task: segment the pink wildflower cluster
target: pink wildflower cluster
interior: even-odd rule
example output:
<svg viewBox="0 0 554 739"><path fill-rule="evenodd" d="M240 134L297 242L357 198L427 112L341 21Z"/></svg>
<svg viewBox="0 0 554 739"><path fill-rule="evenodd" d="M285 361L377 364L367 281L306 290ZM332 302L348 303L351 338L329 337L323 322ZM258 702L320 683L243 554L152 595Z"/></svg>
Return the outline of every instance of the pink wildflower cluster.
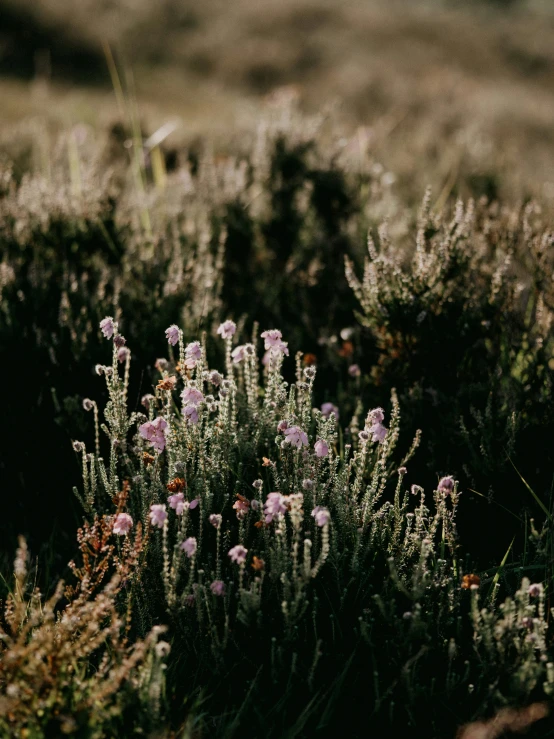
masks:
<svg viewBox="0 0 554 739"><path fill-rule="evenodd" d="M114 522L113 529L113 533L117 535L127 535L131 529L133 525L133 519L129 514L125 513L119 513L116 517Z"/></svg>
<svg viewBox="0 0 554 739"><path fill-rule="evenodd" d="M204 395L198 389L189 386L184 389L181 395L183 403L183 413L187 421L192 424L198 424L198 407L204 400Z"/></svg>
<svg viewBox="0 0 554 739"><path fill-rule="evenodd" d="M105 338L110 339L112 338L117 328L117 325L112 317L106 316L100 323L100 328Z"/></svg>
<svg viewBox="0 0 554 739"><path fill-rule="evenodd" d="M214 580L210 585L210 589L212 593L216 596L223 596L225 593L225 585L223 581L219 580Z"/></svg>
<svg viewBox="0 0 554 739"><path fill-rule="evenodd" d="M167 423L163 417L159 416L153 421L147 421L139 427L139 430L141 437L149 441L158 452L163 452L166 444L165 430L167 427Z"/></svg>
<svg viewBox="0 0 554 739"><path fill-rule="evenodd" d="M179 492L169 496L168 501L171 508L175 510L176 515L180 516L183 512L188 504L185 501L183 492Z"/></svg>
<svg viewBox="0 0 554 739"><path fill-rule="evenodd" d="M264 346L265 350L275 354L283 354L287 356L289 355L288 343L282 341L282 334L280 330L274 329L265 331L260 335L265 341Z"/></svg>
<svg viewBox="0 0 554 739"><path fill-rule="evenodd" d="M238 364L244 361L248 355L253 356L254 354L254 348L252 344L244 344L236 347L231 353L231 357L234 364Z"/></svg>
<svg viewBox="0 0 554 739"><path fill-rule="evenodd" d="M168 328L166 329L165 334L168 341L173 347L178 343L180 335L180 331L177 325L173 324Z"/></svg>
<svg viewBox="0 0 554 739"><path fill-rule="evenodd" d="M192 558L195 554L197 550L197 541L195 537L189 537L181 544L181 548L185 553L188 558Z"/></svg>
<svg viewBox="0 0 554 739"><path fill-rule="evenodd" d="M315 452L317 457L321 458L326 457L329 453L329 448L327 443L323 439L318 439L314 446Z"/></svg>
<svg viewBox="0 0 554 739"><path fill-rule="evenodd" d="M236 331L236 324L231 320L227 320L220 325L217 330L217 334L222 336L223 339L227 339L232 337Z"/></svg>
<svg viewBox="0 0 554 739"><path fill-rule="evenodd" d="M288 510L286 503L287 501L286 497L279 492L272 492L268 494L264 507L265 521L268 524L273 522L277 518Z"/></svg>
<svg viewBox="0 0 554 739"><path fill-rule="evenodd" d="M200 342L196 341L188 344L185 349L185 367L188 369L195 369L197 362L201 360L202 352Z"/></svg>
<svg viewBox="0 0 554 739"><path fill-rule="evenodd" d="M299 449L303 446L308 446L308 438L306 433L298 426L292 426L284 429L285 442Z"/></svg>
<svg viewBox="0 0 554 739"><path fill-rule="evenodd" d="M238 544L229 550L228 555L231 559L231 561L236 563L240 565L244 564L248 550L242 545Z"/></svg>
<svg viewBox="0 0 554 739"><path fill-rule="evenodd" d="M317 526L322 527L328 524L330 520L330 513L328 509L324 507L320 506L316 506L313 510L311 514L314 518Z"/></svg>
<svg viewBox="0 0 554 739"><path fill-rule="evenodd" d="M164 523L167 519L168 515L164 504L153 504L150 508L150 520L152 525L162 529Z"/></svg>
<svg viewBox="0 0 554 739"><path fill-rule="evenodd" d="M439 480L438 487L437 485L437 490L448 494L452 493L454 489L455 481L452 476L445 476Z"/></svg>
<svg viewBox="0 0 554 739"><path fill-rule="evenodd" d="M382 408L375 408L369 412L367 420L369 426L368 431L372 436L371 440L374 442L383 442L387 433L387 429L383 424L384 416L384 412Z"/></svg>

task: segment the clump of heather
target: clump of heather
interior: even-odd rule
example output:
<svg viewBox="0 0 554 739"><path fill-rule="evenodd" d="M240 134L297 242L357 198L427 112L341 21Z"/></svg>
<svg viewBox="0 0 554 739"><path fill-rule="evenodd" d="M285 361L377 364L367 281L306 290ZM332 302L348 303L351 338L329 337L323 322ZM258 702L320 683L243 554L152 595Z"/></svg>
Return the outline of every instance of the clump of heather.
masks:
<svg viewBox="0 0 554 739"><path fill-rule="evenodd" d="M548 694L554 684L547 641L547 614L543 588L524 580L518 593L499 606L497 581L469 573L461 557L456 522L463 495L454 476L443 476L430 495L409 478L420 435L402 442L399 404L394 391L387 407L357 408L349 423L340 427L341 409L329 400L321 409L314 406L315 366L303 367L300 353L293 360L286 337L279 329L269 328L242 345L235 324L227 319L216 331L223 345L224 366L213 367L203 338L186 343L179 328L167 329L169 359L158 362L160 377L154 392L144 401L145 413L127 411L129 361L122 375L113 331L112 371L104 371L109 399L101 426L100 454L79 446L84 476L80 496L93 526L102 525L106 571L121 568L127 559L128 602L141 624L138 634L158 623L168 623L173 647L168 662L168 682L173 706L201 688L209 698L205 708L212 724L223 732L222 709L241 712L236 725L262 731L256 722L271 712L276 689L282 697L280 714L267 735L280 737L303 721L311 729L336 729L346 714L362 726L369 712L376 727L387 728L414 726L443 734L455 728L448 710L433 705L433 685L443 685L445 707L454 700L460 708L459 722L470 721L506 703L521 705L536 691ZM128 558L116 553L115 546L127 548ZM295 381L286 381L287 362Z"/></svg>
<svg viewBox="0 0 554 739"><path fill-rule="evenodd" d="M170 649L169 643L161 638L165 630L162 626L154 626L143 639L129 640L129 622L118 605L123 583L120 576L115 575L92 595L85 587L72 595L60 582L51 596L45 599L31 583L28 570L28 552L25 540L21 538L15 562L13 585L0 617L0 733L4 736L46 737L51 736L85 736L93 739L108 736L122 736L128 732L129 725L148 730L156 726L160 718L165 678L165 661ZM118 515L120 533L123 514Z"/></svg>

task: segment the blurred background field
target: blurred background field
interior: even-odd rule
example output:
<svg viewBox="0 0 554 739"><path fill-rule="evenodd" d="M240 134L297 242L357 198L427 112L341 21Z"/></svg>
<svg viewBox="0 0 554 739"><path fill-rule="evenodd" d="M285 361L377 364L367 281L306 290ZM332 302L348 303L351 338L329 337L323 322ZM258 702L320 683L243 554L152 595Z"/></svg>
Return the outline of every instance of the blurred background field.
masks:
<svg viewBox="0 0 554 739"><path fill-rule="evenodd" d="M167 121L177 119L180 125L173 142L208 133L223 137L254 124L266 97L279 87L293 86L307 111L333 114L348 130L364 125L373 151L396 176L409 197L418 200L426 183L435 186L437 194L457 188L520 198L531 194L552 203L554 196L552 157L554 105L554 8L550 2L507 0L280 0L191 1L183 0L135 0L63 2L59 0L2 0L0 30L0 90L5 141L14 135L20 120L38 116L59 127L82 121L99 127L113 122L118 114L102 45L109 44L127 76L128 86L136 97L144 127L151 132Z"/></svg>

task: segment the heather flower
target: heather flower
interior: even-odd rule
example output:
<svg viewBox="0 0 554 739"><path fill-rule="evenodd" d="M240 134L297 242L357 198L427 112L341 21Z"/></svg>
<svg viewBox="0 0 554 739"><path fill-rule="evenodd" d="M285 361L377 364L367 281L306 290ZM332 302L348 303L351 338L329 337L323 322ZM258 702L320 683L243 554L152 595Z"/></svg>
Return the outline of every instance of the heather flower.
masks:
<svg viewBox="0 0 554 739"><path fill-rule="evenodd" d="M189 507L190 508L188 509L193 510L198 506L199 502L199 500L198 499L194 499L190 502Z"/></svg>
<svg viewBox="0 0 554 739"><path fill-rule="evenodd" d="M210 383L217 387L221 384L223 378L222 377L220 373L214 370L208 374L208 379Z"/></svg>
<svg viewBox="0 0 554 739"><path fill-rule="evenodd" d="M210 589L213 594L217 596L223 596L225 591L225 585L223 581L219 580L214 580L210 585Z"/></svg>
<svg viewBox="0 0 554 739"><path fill-rule="evenodd" d="M154 400L155 396L151 394L146 394L141 397L141 403L146 410L148 410L150 406L151 401Z"/></svg>
<svg viewBox="0 0 554 739"><path fill-rule="evenodd" d="M221 514L210 514L209 519L209 523L217 529L220 528L222 522L222 518Z"/></svg>
<svg viewBox="0 0 554 739"><path fill-rule="evenodd" d="M79 441L73 441L72 446L74 451L78 453L82 452L85 448L85 446L83 442Z"/></svg>
<svg viewBox="0 0 554 739"><path fill-rule="evenodd" d="M325 457L329 454L329 448L327 443L323 440L319 439L315 444L314 448L315 450L316 456L320 458Z"/></svg>
<svg viewBox="0 0 554 739"><path fill-rule="evenodd" d="M317 526L322 527L329 523L330 519L330 513L327 508L320 506L316 506L313 510L311 514L314 518Z"/></svg>
<svg viewBox="0 0 554 739"><path fill-rule="evenodd" d="M277 428L278 432L283 432L288 428L288 424L286 420L283 419L278 423Z"/></svg>
<svg viewBox="0 0 554 739"><path fill-rule="evenodd" d="M248 551L243 545L238 544L229 550L228 555L232 561L240 565L244 563L246 559L246 555Z"/></svg>
<svg viewBox="0 0 554 739"><path fill-rule="evenodd" d="M279 348L280 344L282 344L282 334L280 330L274 329L272 330L267 330L262 333L261 336L265 341L264 348L267 350L274 348Z"/></svg>
<svg viewBox="0 0 554 739"><path fill-rule="evenodd" d="M158 358L155 363L154 365L157 370L161 373L163 372L168 368L169 364L168 360L164 358Z"/></svg>
<svg viewBox="0 0 554 739"><path fill-rule="evenodd" d="M370 427L369 431L372 435L372 442L381 442L386 438L387 431L386 427L380 423L376 423Z"/></svg>
<svg viewBox="0 0 554 739"><path fill-rule="evenodd" d="M348 370L348 374L352 377L359 377L361 374L361 370L358 364L353 364L349 366Z"/></svg>
<svg viewBox="0 0 554 739"><path fill-rule="evenodd" d="M368 413L368 422L370 425L381 424L384 419L384 412L382 408L379 407L372 410Z"/></svg>
<svg viewBox="0 0 554 739"><path fill-rule="evenodd" d="M540 583L534 583L529 585L528 593L530 597L538 597L542 595L543 591L543 585Z"/></svg>
<svg viewBox="0 0 554 739"><path fill-rule="evenodd" d="M88 398L84 398L82 403L83 409L88 412L92 410L94 406L94 405L93 401Z"/></svg>
<svg viewBox="0 0 554 739"><path fill-rule="evenodd" d="M256 479L252 484L253 487L257 490L261 490L263 486L263 481L260 479Z"/></svg>
<svg viewBox="0 0 554 739"><path fill-rule="evenodd" d="M114 338L114 343L117 348L121 348L126 344L126 340L125 337L120 334L116 334Z"/></svg>
<svg viewBox="0 0 554 739"><path fill-rule="evenodd" d="M116 517L114 522L113 529L113 533L119 535L126 535L131 529L133 525L133 519L129 514L125 513L119 513Z"/></svg>
<svg viewBox="0 0 554 739"><path fill-rule="evenodd" d="M123 346L118 349L117 354L117 358L120 363L121 363L125 362L130 354L130 349L124 346Z"/></svg>
<svg viewBox="0 0 554 739"><path fill-rule="evenodd" d="M173 324L168 328L166 329L165 334L168 341L173 347L179 342L180 331L177 325Z"/></svg>
<svg viewBox="0 0 554 739"><path fill-rule="evenodd" d="M223 339L231 338L235 334L236 330L236 325L232 320L227 320L219 326L217 330L217 334L221 335Z"/></svg>
<svg viewBox="0 0 554 739"><path fill-rule="evenodd" d="M245 360L246 355L245 350L245 345L238 345L231 353L233 363L237 364Z"/></svg>
<svg viewBox="0 0 554 739"><path fill-rule="evenodd" d="M181 395L182 401L187 406L197 406L204 401L204 397L201 391L193 387L186 387L183 391Z"/></svg>
<svg viewBox="0 0 554 739"><path fill-rule="evenodd" d="M104 372L104 366L100 364L96 364L95 367L95 373L99 376L101 376Z"/></svg>
<svg viewBox="0 0 554 739"><path fill-rule="evenodd" d="M168 501L171 508L175 510L176 514L180 516L183 512L185 508L184 494L181 492L169 496Z"/></svg>
<svg viewBox="0 0 554 739"><path fill-rule="evenodd" d="M308 446L308 438L305 432L298 426L293 426L284 430L285 442L299 449L303 446Z"/></svg>
<svg viewBox="0 0 554 739"><path fill-rule="evenodd" d="M153 421L148 421L142 424L139 428L140 435L151 443L158 452L162 452L164 450L166 442L165 435L165 430L167 427L167 423L163 417L159 416Z"/></svg>
<svg viewBox="0 0 554 739"><path fill-rule="evenodd" d="M152 525L157 527L162 528L167 518L167 513L165 504L153 504L150 508L150 518Z"/></svg>
<svg viewBox="0 0 554 739"><path fill-rule="evenodd" d="M451 493L454 489L455 482L453 476L447 476L440 479L439 484L438 482L437 490L443 492L447 494Z"/></svg>
<svg viewBox="0 0 554 739"><path fill-rule="evenodd" d="M183 410L183 415L185 416L185 420L190 424L195 425L197 424L199 420L197 406L186 406Z"/></svg>
<svg viewBox="0 0 554 739"><path fill-rule="evenodd" d="M197 340L187 345L185 349L185 366L189 369L193 369L200 360L202 356L202 352L200 344Z"/></svg>
<svg viewBox="0 0 554 739"><path fill-rule="evenodd" d="M241 497L239 497L237 501L233 504L233 508L236 512L237 519L242 520L246 515L248 511L250 506L249 501Z"/></svg>
<svg viewBox="0 0 554 739"><path fill-rule="evenodd" d="M250 507L253 509L251 510L257 511L260 507L260 502L256 499L252 499L250 502Z"/></svg>
<svg viewBox="0 0 554 739"><path fill-rule="evenodd" d="M407 473L407 469L405 466L401 466L400 468L399 466L398 473L400 475L406 475Z"/></svg>
<svg viewBox="0 0 554 739"><path fill-rule="evenodd" d="M270 351L276 353L281 353L287 356L289 356L288 342L279 341L276 345L272 347Z"/></svg>
<svg viewBox="0 0 554 739"><path fill-rule="evenodd" d="M115 325L114 321L112 317L106 316L100 323L100 328L105 338L111 339L114 333L115 329Z"/></svg>
<svg viewBox="0 0 554 739"><path fill-rule="evenodd" d="M181 549L185 552L186 556L190 558L193 557L197 550L197 541L195 537L188 537L181 545Z"/></svg>
<svg viewBox="0 0 554 739"><path fill-rule="evenodd" d="M307 478L302 481L302 486L304 490L311 490L313 487L313 482L311 479Z"/></svg>
<svg viewBox="0 0 554 739"><path fill-rule="evenodd" d="M359 440L363 443L365 443L369 440L370 436L368 431L364 429L359 432L358 436Z"/></svg>
<svg viewBox="0 0 554 739"><path fill-rule="evenodd" d="M327 402L321 405L321 412L324 417L328 419L332 415L334 415L337 421L339 418L339 410L337 406L330 402Z"/></svg>
<svg viewBox="0 0 554 739"><path fill-rule="evenodd" d="M280 492L270 492L268 495L264 505L265 521L266 523L270 523L280 515L285 513L287 510L285 497Z"/></svg>
<svg viewBox="0 0 554 739"><path fill-rule="evenodd" d="M312 380L314 379L316 375L316 371L315 367L311 366L309 366L304 369L304 375L308 380Z"/></svg>

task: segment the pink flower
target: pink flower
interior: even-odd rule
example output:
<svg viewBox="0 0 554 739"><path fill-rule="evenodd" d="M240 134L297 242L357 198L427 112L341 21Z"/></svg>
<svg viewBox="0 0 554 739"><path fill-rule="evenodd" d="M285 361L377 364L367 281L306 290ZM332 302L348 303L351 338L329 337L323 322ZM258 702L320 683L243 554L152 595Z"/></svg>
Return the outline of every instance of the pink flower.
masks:
<svg viewBox="0 0 554 739"><path fill-rule="evenodd" d="M385 438L387 433L387 429L380 423L376 423L370 427L369 431L372 435L372 441L381 443Z"/></svg>
<svg viewBox="0 0 554 739"><path fill-rule="evenodd" d="M229 550L228 555L232 561L240 565L244 563L246 559L246 555L248 551L244 546L239 544Z"/></svg>
<svg viewBox="0 0 554 739"><path fill-rule="evenodd" d="M353 364L349 366L348 370L348 374L352 377L359 377L361 374L361 370L358 364Z"/></svg>
<svg viewBox="0 0 554 739"><path fill-rule="evenodd" d="M217 387L221 384L223 378L222 377L220 373L214 370L208 374L208 379L210 383Z"/></svg>
<svg viewBox="0 0 554 739"><path fill-rule="evenodd" d="M181 545L181 549L185 552L186 556L190 558L193 557L197 550L197 541L195 537L188 537Z"/></svg>
<svg viewBox="0 0 554 739"><path fill-rule="evenodd" d="M372 410L368 413L368 422L371 424L381 424L384 419L384 412L382 408L379 407Z"/></svg>
<svg viewBox="0 0 554 739"><path fill-rule="evenodd" d="M210 584L210 589L213 594L217 596L223 596L225 591L225 585L223 581L219 580L215 580Z"/></svg>
<svg viewBox="0 0 554 739"><path fill-rule="evenodd" d="M320 506L316 506L313 510L311 515L314 517L317 526L322 527L329 523L330 519L330 513L327 508Z"/></svg>
<svg viewBox="0 0 554 739"><path fill-rule="evenodd" d="M442 478L441 478L437 486L437 490L448 494L454 490L454 486L455 482L453 476L447 476Z"/></svg>
<svg viewBox="0 0 554 739"><path fill-rule="evenodd" d="M130 353L130 351L127 347L123 346L118 349L117 354L117 358L120 363L122 363L126 361Z"/></svg>
<svg viewBox="0 0 554 739"><path fill-rule="evenodd" d="M339 418L339 410L337 406L330 402L322 404L321 409L322 415L326 418L328 418L332 415L334 415L337 421Z"/></svg>
<svg viewBox="0 0 554 739"><path fill-rule="evenodd" d="M284 430L285 439L285 443L289 443L291 446L295 446L299 450L303 445L306 446L308 445L308 438L305 432L298 426L293 426Z"/></svg>
<svg viewBox="0 0 554 739"><path fill-rule="evenodd" d="M159 528L162 528L167 518L167 513L165 504L153 504L150 508L150 516L151 524Z"/></svg>
<svg viewBox="0 0 554 739"><path fill-rule="evenodd" d="M317 457L326 457L329 453L329 448L327 444L324 440L319 439L315 444L314 448Z"/></svg>
<svg viewBox="0 0 554 739"><path fill-rule="evenodd" d="M543 585L540 583L534 583L529 585L528 593L530 597L538 597L542 595L543 591Z"/></svg>
<svg viewBox="0 0 554 739"><path fill-rule="evenodd" d="M193 369L200 360L202 356L202 352L200 344L197 340L187 345L185 349L185 366L189 369Z"/></svg>
<svg viewBox="0 0 554 739"><path fill-rule="evenodd" d="M272 348L279 348L279 345L282 344L282 334L280 330L274 329L272 330L267 330L262 333L261 336L265 341L264 347L267 351Z"/></svg>
<svg viewBox="0 0 554 739"><path fill-rule="evenodd" d="M114 333L115 329L115 325L114 321L112 317L106 316L100 323L100 328L105 338L111 339Z"/></svg>
<svg viewBox="0 0 554 739"><path fill-rule="evenodd" d="M227 320L219 326L217 330L217 334L221 335L223 339L231 338L235 334L236 330L236 325L232 320Z"/></svg>
<svg viewBox="0 0 554 739"><path fill-rule="evenodd" d="M175 510L176 514L180 516L183 512L185 508L184 494L181 492L169 496L168 501L171 508Z"/></svg>
<svg viewBox="0 0 554 739"><path fill-rule="evenodd" d="M164 418L160 416L153 421L148 421L141 425L139 428L140 435L151 443L157 451L161 452L165 449L166 440L164 432L167 426L167 423Z"/></svg>
<svg viewBox="0 0 554 739"><path fill-rule="evenodd" d="M221 525L222 521L222 517L221 514L210 514L209 519L209 523L217 529L219 529Z"/></svg>
<svg viewBox="0 0 554 739"><path fill-rule="evenodd" d="M165 334L168 341L173 347L179 342L180 331L177 325L173 324L168 328L166 329Z"/></svg>
<svg viewBox="0 0 554 739"><path fill-rule="evenodd" d="M249 509L250 505L248 501L244 501L239 499L233 504L233 508L236 512L237 519L242 520L246 515Z"/></svg>
<svg viewBox="0 0 554 739"><path fill-rule="evenodd" d="M190 508L188 509L193 510L198 506L199 502L199 500L198 499L194 499L190 502L189 507Z"/></svg>
<svg viewBox="0 0 554 739"><path fill-rule="evenodd" d="M150 404L152 400L154 400L155 396L151 394L144 394L141 399L141 404L147 409L145 410L149 410Z"/></svg>
<svg viewBox="0 0 554 739"><path fill-rule="evenodd" d="M283 432L288 428L288 424L286 420L282 420L278 423L277 428L278 432Z"/></svg>
<svg viewBox="0 0 554 739"><path fill-rule="evenodd" d="M245 345L240 345L235 348L231 353L233 363L237 364L245 360L246 355L245 350Z"/></svg>
<svg viewBox="0 0 554 739"><path fill-rule="evenodd" d="M204 397L201 391L193 387L186 387L183 391L181 395L182 401L187 406L197 406L204 401Z"/></svg>
<svg viewBox="0 0 554 739"><path fill-rule="evenodd" d="M187 422L190 424L195 425L197 424L199 419L198 416L197 406L187 406L183 409L183 413Z"/></svg>
<svg viewBox="0 0 554 739"><path fill-rule="evenodd" d="M287 511L287 508L285 504L285 498L280 492L272 492L268 494L264 507L265 521L267 523L272 523L275 518Z"/></svg>
<svg viewBox="0 0 554 739"><path fill-rule="evenodd" d="M126 343L126 341L125 337L120 334L116 334L114 337L114 343L117 348L119 348L123 347Z"/></svg>
<svg viewBox="0 0 554 739"><path fill-rule="evenodd" d="M129 514L125 513L119 513L116 517L114 522L113 529L113 533L119 535L126 535L131 529L133 525L133 519Z"/></svg>

